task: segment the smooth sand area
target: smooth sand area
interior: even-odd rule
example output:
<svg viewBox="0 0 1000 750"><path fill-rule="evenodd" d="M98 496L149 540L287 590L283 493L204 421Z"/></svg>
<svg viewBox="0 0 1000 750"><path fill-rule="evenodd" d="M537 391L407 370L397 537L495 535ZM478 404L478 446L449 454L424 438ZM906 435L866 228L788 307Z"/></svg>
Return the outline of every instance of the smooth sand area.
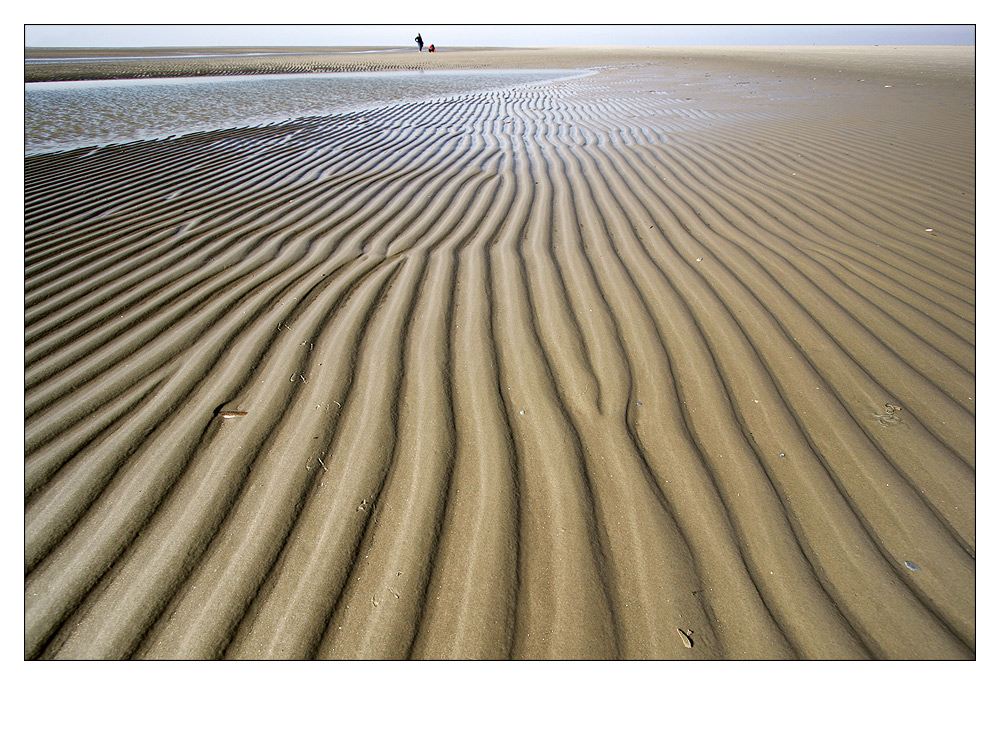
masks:
<svg viewBox="0 0 1000 750"><path fill-rule="evenodd" d="M592 68L594 76L355 113L25 158L25 658L450 659L969 659L975 656L975 431L974 48L485 49L219 59L209 65L368 70L418 66ZM116 71L116 75L190 74L197 63L176 60Z"/></svg>

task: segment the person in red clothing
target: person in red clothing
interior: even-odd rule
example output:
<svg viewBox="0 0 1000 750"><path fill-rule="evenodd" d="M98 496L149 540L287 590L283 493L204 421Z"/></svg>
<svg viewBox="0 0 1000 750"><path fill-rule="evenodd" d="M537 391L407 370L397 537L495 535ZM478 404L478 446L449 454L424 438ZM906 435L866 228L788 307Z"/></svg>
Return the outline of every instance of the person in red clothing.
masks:
<svg viewBox="0 0 1000 750"><path fill-rule="evenodd" d="M434 52L435 50L435 46L432 44L431 44L428 49L429 52Z"/></svg>

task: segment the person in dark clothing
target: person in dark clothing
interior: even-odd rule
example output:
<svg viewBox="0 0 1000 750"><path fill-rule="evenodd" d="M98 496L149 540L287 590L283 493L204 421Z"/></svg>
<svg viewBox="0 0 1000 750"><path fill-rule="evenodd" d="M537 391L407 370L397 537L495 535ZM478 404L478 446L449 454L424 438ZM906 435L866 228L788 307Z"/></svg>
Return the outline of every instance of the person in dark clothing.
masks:
<svg viewBox="0 0 1000 750"><path fill-rule="evenodd" d="M418 34L415 38L415 40L418 46L418 52L422 51L423 45L423 41L421 36L418 32Z"/></svg>
<svg viewBox="0 0 1000 750"><path fill-rule="evenodd" d="M435 51L435 47L434 44L430 44L428 49L430 53Z"/></svg>

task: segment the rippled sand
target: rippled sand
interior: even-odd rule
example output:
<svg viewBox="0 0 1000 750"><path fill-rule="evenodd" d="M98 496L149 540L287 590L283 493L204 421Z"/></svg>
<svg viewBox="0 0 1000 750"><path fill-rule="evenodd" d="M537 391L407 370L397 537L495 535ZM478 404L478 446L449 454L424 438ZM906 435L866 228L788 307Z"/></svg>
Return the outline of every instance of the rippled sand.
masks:
<svg viewBox="0 0 1000 750"><path fill-rule="evenodd" d="M975 657L975 422L974 81L972 48L512 51L526 66L597 67L596 76L287 123L25 159L26 658L650 659L967 659ZM497 65L495 51L454 53L455 65Z"/></svg>

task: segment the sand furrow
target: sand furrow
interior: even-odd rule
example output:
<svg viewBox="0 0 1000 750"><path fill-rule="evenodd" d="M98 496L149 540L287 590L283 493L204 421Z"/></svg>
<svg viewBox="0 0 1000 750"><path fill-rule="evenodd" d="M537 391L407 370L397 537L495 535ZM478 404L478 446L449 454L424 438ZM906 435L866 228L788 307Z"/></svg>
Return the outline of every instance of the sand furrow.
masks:
<svg viewBox="0 0 1000 750"><path fill-rule="evenodd" d="M806 122L794 141L788 142L788 130L763 122L756 127L757 139L774 138L776 148L767 154L767 160L784 168L768 170L767 174L809 188L837 205L850 205L862 209L856 219L874 226L897 227L904 230L914 222L921 222L932 216L951 228L968 224L968 215L963 219L935 198L952 199L960 191L955 181L956 175L969 167L968 161L947 170L929 153L920 153L919 149L903 158L894 147L874 146L872 140L888 141L900 133L898 124L886 128L883 133L857 135L833 126L819 124L820 117ZM741 152L753 159L761 154L750 147L759 144L760 140L747 142L744 137L735 137L731 140L717 140L715 145L724 150ZM936 133L924 139L931 143L953 139L951 133ZM853 187L851 192L831 191L839 182ZM968 260L967 252L944 254L957 260ZM821 150L811 145L818 142L824 144Z"/></svg>
<svg viewBox="0 0 1000 750"><path fill-rule="evenodd" d="M577 228L583 218L574 204L583 188L582 180L568 174L563 159L548 157L550 164L545 174L551 179L551 200L547 190L539 191L543 206L552 205L554 216L551 220L543 210L527 234L540 248L551 243L554 255L548 263L544 253L523 253L532 299L562 302L566 309L562 315L551 314L538 303L538 330L552 376L581 445L583 468L590 484L613 603L617 612L620 647L625 658L684 657L683 642L676 637L677 627L694 628L699 638L700 654L713 654L716 640L706 616L694 600L685 601L680 592L697 587L689 549L635 451L624 437L622 418L632 387L631 366L618 343L619 334L607 304L595 282L592 260L607 251ZM560 356L560 338L579 337L587 366ZM545 153L558 153L561 139L576 135L561 124L544 139L554 147ZM593 374L595 385L589 393L580 388L581 375Z"/></svg>
<svg viewBox="0 0 1000 750"><path fill-rule="evenodd" d="M757 173L754 184L770 201L829 223L841 225L844 230L868 241L873 251L880 251L883 242L888 247L904 247L923 264L933 266L967 287L972 278L973 266L967 255L955 256L949 253L947 243L957 242L965 246L972 229L970 221L950 223L937 206L909 212L897 186L858 182L854 176L869 166L860 158L852 162L853 169L842 174L830 165L820 165L814 178L799 172L804 168L797 159L789 161L779 169L780 157L763 158L752 151L752 144L706 144L706 149L732 164L743 165L734 175ZM926 231L929 225L936 227L931 235ZM848 252L852 247L839 243ZM890 204L885 196L895 199Z"/></svg>
<svg viewBox="0 0 1000 750"><path fill-rule="evenodd" d="M110 586L94 601L92 614L72 627L73 636L62 652L116 658L129 654L139 645L139 640L181 586L239 498L252 490L252 468L257 457L270 452L278 414L290 410L294 401L304 404L300 408L327 430L339 411L336 396L342 396L350 379L343 366L328 375L320 369L323 363L350 362L343 352L354 345L376 296L393 268L388 265L376 269L370 261L359 262L326 288L308 317L296 321L295 331L283 327L274 346L285 355L273 358L259 376L232 393L225 407L247 412L245 418L219 422L207 446L178 481L144 533L118 563ZM339 302L361 284L361 288L344 308L345 325L337 331L339 339L317 338L313 347L302 345L323 330L322 317L327 309L340 310ZM259 346L258 341L269 341L277 314L260 318L241 348ZM317 363L313 370L323 377L302 379L287 375L293 355L306 361L308 352ZM302 456L300 475L317 476L316 445L311 436L304 444L309 456Z"/></svg>
<svg viewBox="0 0 1000 750"><path fill-rule="evenodd" d="M721 393L705 369L693 384L682 391L674 384L677 400L659 399L657 391L674 381L668 351L676 355L675 346L689 346L685 339L667 339L670 348L642 346L642 342L660 339L648 300L641 298L641 284L633 274L643 274L645 265L635 251L641 244L636 228L649 222L644 205L629 199L640 187L614 178L628 174L612 155L604 165L606 151L601 150L590 165L589 153L581 167L587 185L605 187L593 196L603 205L600 213L607 221L595 231L591 241L599 244L604 236L614 240L616 252L594 253L604 267L600 278L609 280L605 295L611 300L627 289L629 310L618 316L623 336L643 374L633 389L627 421L635 438L643 447L647 465L659 469L660 486L685 532L698 567L703 588L691 593L707 602L728 654L740 658L776 658L792 654L759 592L767 584L755 581L761 574L734 536L733 521L710 474L701 470L708 458L696 446L705 444L700 434L704 420L694 418L689 411L718 403ZM748 449L743 447L726 452L731 459ZM652 418L661 426L657 431L647 430ZM701 496L702 502L693 505L686 499ZM677 361L689 360L692 352L686 351ZM670 406L684 403L683 412ZM733 419L724 412L723 424ZM677 327L678 319L674 316L670 326Z"/></svg>
<svg viewBox="0 0 1000 750"><path fill-rule="evenodd" d="M855 213L858 221L875 229L887 226L894 230L891 235L910 234L915 241L923 241L912 230L924 231L922 224L933 225L938 233L934 237L935 254L939 260L945 260L957 270L973 272L973 262L964 244L954 243L959 247L948 247L960 233L971 231L972 216L959 214L948 210L948 201L961 191L957 188L944 189L940 185L940 177L932 179L925 175L917 185L908 190L896 170L884 166L885 178L876 181L870 172L876 165L871 164L870 155L859 151L856 140L843 146L850 149L850 160L805 162L797 153L795 157L778 152L771 155L766 174L770 181L782 184L786 187L798 187L804 198L818 208L828 205L844 212ZM721 149L756 162L758 157L747 144L722 144ZM926 197L930 186L937 189L931 202ZM807 149L811 156L815 149Z"/></svg>
<svg viewBox="0 0 1000 750"><path fill-rule="evenodd" d="M720 286L717 288L727 288L724 286Z"/></svg>
<svg viewBox="0 0 1000 750"><path fill-rule="evenodd" d="M344 397L352 382L351 355L361 326L367 326L372 309L398 269L398 264L380 264L365 274L347 301L343 313L345 326L329 329L317 327L328 312L321 302L305 312L304 320L286 335L281 348L296 350L314 366L301 372L287 357L272 358L266 371L241 395L237 403L250 414L256 403L263 418L272 421L256 427L258 440L265 439L256 461L251 462L233 507L189 577L189 584L177 591L166 612L144 641L139 653L147 658L161 658L180 653L189 658L220 656L284 543L310 489L330 482L326 469L339 470L323 446L334 428L351 415L343 416L340 404L350 404ZM299 333L324 332L311 349L303 345ZM271 403L283 395L275 388L285 388L282 407L276 412ZM252 422L238 421L239 428L252 428ZM323 364L334 365L322 371Z"/></svg>
<svg viewBox="0 0 1000 750"><path fill-rule="evenodd" d="M152 397L164 380L162 373L155 372L109 401L100 409L92 412L72 425L61 424L58 430L53 432L52 439L40 444L29 445L29 433L25 433L26 454L25 463L25 504L30 504L37 491L53 478L54 474L89 444L100 441L102 434L107 435L118 429L124 419Z"/></svg>
<svg viewBox="0 0 1000 750"><path fill-rule="evenodd" d="M829 311L822 314L812 314L809 319L802 318L793 323L784 323L785 330L795 330L797 334L797 347L804 346L807 340L805 336L812 324L811 320L821 319L826 320L834 319ZM827 372L827 382L833 384L840 382L847 384L840 373L850 371L851 361L844 358L840 364L831 364ZM823 358L836 357L837 350L820 343L813 345L817 352L822 351ZM795 308L791 305L784 305L766 302L766 297L763 302L771 309L789 315ZM926 406L927 399L933 400L936 393L925 389L918 398L913 398L912 403ZM754 279L753 267L742 263L740 273L745 284ZM779 287L769 287L763 277L755 287L770 294L772 289L776 290ZM955 465L949 474L949 482L963 473L960 465ZM781 284L781 289L794 289L794 282L788 279L784 279ZM855 396L849 397L850 401L857 402L864 397L862 392L858 392ZM953 488L942 485L941 490L949 497ZM907 392L904 386L896 385L894 390L899 394ZM795 295L797 300L805 301L809 299L807 295L800 293ZM968 434L959 427L954 434L964 436ZM881 354L881 349L874 347L867 347L876 354ZM967 469L965 481L971 483L971 475ZM919 466L920 462L911 459L908 463L914 466ZM886 367L872 367L880 372L885 371ZM850 330L842 325L837 330L846 331ZM959 411L952 418L962 419ZM701 267L711 270L714 266L708 265ZM966 530L970 528L967 522L972 519L967 517ZM875 430L876 435L882 434L880 430ZM744 241L745 248L751 246ZM814 353L813 360L819 362ZM911 436L911 441L919 436ZM940 471L940 465L934 469ZM735 239L742 239L736 234ZM898 367L893 372L899 372ZM876 413L873 408L872 413ZM915 410L920 411L919 407Z"/></svg>
<svg viewBox="0 0 1000 750"><path fill-rule="evenodd" d="M497 182L481 227L457 259L455 302L452 314L455 325L451 347L452 395L455 437L454 462L436 558L425 597L424 614L410 654L417 658L446 658L501 659L511 655L517 594L517 561L518 495L509 421L502 399L492 327L491 280L487 251L514 196L508 158L501 161L500 174L509 178Z"/></svg>
<svg viewBox="0 0 1000 750"><path fill-rule="evenodd" d="M342 569L335 568L328 551L317 555L317 550L330 550L341 546L332 541L337 536L321 536L317 542L311 531L308 536L309 544L292 543L287 549L278 569L272 575L274 587L259 612L254 614L253 625L246 625L238 643L229 653L234 656L248 653L269 654L273 644L301 644L294 653L306 656L315 652L324 627L331 614L332 600L317 602L306 598L299 617L290 621L284 615L286 597L313 597L312 588L305 589L301 583L303 567L310 571L305 577L312 581L321 580L326 581L341 574ZM371 510L373 528L380 528L382 516L403 513L404 517L414 505L419 511L426 512L440 506L440 501L423 497L423 502L413 501L412 496L418 486L438 487L447 485L446 476L434 481L419 478L426 471L439 473L446 470L450 451L441 449L452 441L447 433L437 441L429 441L414 424L411 430L400 427L396 421L426 423L430 417L413 417L414 408L419 416L429 409L431 413L436 413L447 401L446 393L435 393L431 402L419 401L416 393L425 394L445 370L444 364L437 362L429 372L417 376L422 386L414 386L405 376L401 385L393 386L401 388L401 413L397 418L386 412L379 418L389 422L385 429L395 428L404 442L421 434L420 445L407 446L401 455L409 456L415 452L421 453L432 444L439 445L434 455L438 462L430 461L426 458L400 469L394 460L378 498L357 497L355 514L364 520ZM409 628L408 634L385 638L376 644L363 640L349 648L361 654L372 648L373 655L400 657L408 651L416 621L413 608L421 605L421 592L427 583L418 572L427 568L426 559L419 565L400 562L398 553L390 556L390 568L408 567L412 572L403 580L393 580L398 570L387 572L380 568L377 572L359 560L353 563L353 570L380 578L382 582L377 585L371 580L357 583L356 588L359 593L351 600L349 591L345 591L341 614L335 615L333 622L338 622L341 617L362 619L358 622L365 623L367 613L377 620L385 617L386 610L368 612L359 598L381 601L392 583L394 600L406 592L406 602L398 605L411 612L409 622L400 619L399 626ZM419 242L406 257L412 259L400 280L400 284L421 283L410 268L419 269L424 261L416 262L418 255L426 254L428 245L436 245L442 238L454 234L460 242L466 233L461 227L461 221L482 216L482 211L468 212L456 211L457 219L429 228L421 227ZM437 287L452 272L447 264L448 250L435 249L430 274L438 279ZM326 638L320 646L320 656L337 657L344 646L338 644L337 632L331 623ZM435 343L447 340L442 331L432 328L425 333L426 340L419 344L418 351L427 352ZM367 632L392 632L392 628L376 628L369 625L358 624L350 630L364 639ZM367 349L383 350L379 340L390 333L380 330L373 333L374 342L362 342ZM480 175L463 186L462 193L474 195L484 176ZM404 502L396 488L401 480L395 479L401 471L405 477L416 473L417 477L403 480L404 491L403 498L411 498ZM410 367L403 367L403 373L420 372L424 362L418 358ZM305 520L307 514L312 518L313 512L307 504L301 528L310 529L315 523ZM447 294L429 294L430 299L440 304L447 305ZM416 536L423 540L433 540L434 535L421 530ZM460 194L455 199L455 206L467 205L468 200ZM407 325L416 325L424 314L418 306L413 322ZM434 420L438 430L444 429L449 420L445 416L443 422L439 419ZM358 554L377 542L369 539L363 542ZM386 326L401 326L400 321L387 318ZM397 350L402 344L398 341L387 346L386 350ZM355 580L367 577L352 573L350 586L354 586ZM271 601L281 601L281 609L275 612ZM321 534L329 535L337 533L325 526ZM397 289L394 295L415 294L413 290L406 292ZM316 522L327 524L333 523L333 517ZM384 401L389 404L396 400L391 396L385 396ZM330 460L340 462L336 453L331 453ZM443 315L440 309L433 315L425 314L430 317ZM431 522L432 527L437 524L436 513ZM418 400L419 406L406 408ZM417 356L412 353L406 360L412 360ZM353 612L348 611L352 602L355 608ZM418 300L428 295L416 294ZM440 352L439 357L444 358L446 353Z"/></svg>
<svg viewBox="0 0 1000 750"><path fill-rule="evenodd" d="M924 291L941 306L957 315L968 315L970 308L966 301L967 289L951 282L920 264L919 260L907 257L917 244L926 241L918 232L923 232L923 228L915 229L911 225L908 238L914 244L904 244L891 235L879 235L867 240L870 233L851 219L849 214L838 214L835 221L828 218L829 208L822 211L781 193L781 200L768 202L766 190L762 190L757 181L741 177L739 169L728 168L724 163L716 166L711 158L703 158L700 165L706 172L705 180L711 185L717 177L724 176L730 181L743 183L735 192L756 209L773 217L775 226L783 227L790 218L793 222L789 229L806 226L810 234L819 231L840 250L860 255L850 242L844 243L843 238L856 234L864 239L864 246L870 256L887 261L886 271L894 273L917 290ZM783 206L786 201L798 208L794 214Z"/></svg>
<svg viewBox="0 0 1000 750"><path fill-rule="evenodd" d="M206 204L199 198L201 215L194 221L187 221L185 226L196 224L204 231L217 227L216 237L226 235L235 226L246 232L256 226L274 231L271 221L277 217L262 212L267 207L281 206L280 219L289 213L286 200L300 194L308 196L317 193L329 199L329 185L314 185L311 191L303 192L294 171L288 169L288 159L306 150L306 145L291 153L272 154L255 150L243 155L224 173L209 173L207 179L203 171L171 170L171 183L160 192L164 200L174 200L177 195L198 196L206 185L220 198L219 205ZM380 148L371 153L366 149L349 158L335 162L347 173L342 179L350 179L351 170L366 171L373 175L379 174L379 164L388 161L382 150L391 154L403 142L408 148L417 149L420 144L399 136L386 139L380 138ZM190 158L187 140L166 145L178 153L176 160L184 165ZM102 203L106 198L100 191L89 191L84 201ZM144 214L143 221L135 223L129 231L134 233L138 227L149 226ZM258 212L262 217L256 222L247 222L248 213ZM110 185L111 192L121 189L121 177ZM107 238L102 237L97 246L108 247ZM266 191L254 192L253 188L269 187ZM102 231L95 227L86 236ZM197 143L189 150L197 152ZM188 178L178 183L178 176Z"/></svg>
<svg viewBox="0 0 1000 750"><path fill-rule="evenodd" d="M395 425L398 435L391 467L379 496L373 500L367 527L347 582L316 653L321 658L401 659L410 653L424 604L429 577L434 563L443 507L452 471L455 438L450 393L450 379L447 374L451 294L454 284L453 254L442 248L434 250L417 293L417 303L410 318L413 333L403 353L403 373ZM327 624L327 617L320 617L317 622Z"/></svg>
<svg viewBox="0 0 1000 750"><path fill-rule="evenodd" d="M707 149L713 156L728 165L731 181L743 183L743 193L751 186L751 181L746 179L745 174L756 174L752 183L754 199L760 206L774 215L782 217L786 231L810 226L813 233L823 229L824 239L835 247L845 245L839 238L845 235L855 235L882 241L889 247L897 246L909 251L924 249L929 241L924 223L939 226L932 238L937 246L941 235L948 235L934 216L914 220L900 221L892 233L877 233L856 220L847 221L846 217L872 218L876 216L870 207L873 199L879 193L851 185L849 181L840 181L826 187L826 193L832 187L858 198L864 202L842 201L828 197L797 200L788 196L789 188L795 186L784 177L773 179L761 175L756 165L761 160L741 156L735 159L726 154L727 149ZM952 297L967 299L973 277L972 269L954 268L950 264L921 262L921 268L926 266L931 275L921 271L920 277L933 279L936 289L941 281L955 280ZM905 236L909 242L904 246L900 246L897 236ZM882 219L886 216L886 209L880 209L877 216ZM955 229L957 235L966 230ZM941 259L939 252L934 260Z"/></svg>
<svg viewBox="0 0 1000 750"><path fill-rule="evenodd" d="M168 301L179 296L189 308L204 300L217 296L218 292L237 281L245 286L246 280L253 277L252 269L237 266L226 268L224 272L211 274L212 266L206 269L203 264L195 260L187 262L187 266L198 271L184 281L188 288L215 276L219 277L209 285L202 283L198 296L194 297L190 294L181 296L186 289L176 287L164 289L161 293ZM315 231L322 229L323 222L318 220L313 213L305 213L297 218L292 211L292 218L285 218L273 226L269 226L268 235L262 240L264 247L259 250L267 256L276 257L281 251L282 244L287 241L288 234L279 234L282 224L287 224L294 218L304 227L319 227ZM174 310L176 306L155 298L149 300L148 291L140 288L132 294L140 299L146 298L146 307L158 311L159 318L167 321L158 325L155 330L162 331L175 320L183 316L189 310L181 309L178 313ZM143 334L141 329L135 328L136 318L124 319L122 325L129 325L129 333L125 336L110 336L116 331L104 331L102 338L115 340L116 349L127 348L129 339L141 338L140 343L146 343L153 334ZM56 361L48 363L48 368L37 377L44 378L48 372L64 368L67 361L74 357L74 350L92 348L87 339L72 346L63 348L61 355ZM112 307L111 310L97 310L92 314L97 317L105 317L118 311L120 307ZM36 394L29 403L29 411L39 407L31 405L47 396ZM107 369L107 363L99 362L91 368L94 372ZM226 245L230 248L238 246L231 235L226 238ZM35 370L29 367L27 374L30 388ZM58 387L58 380L48 383L47 392ZM125 278L120 284L125 288L135 281ZM79 380L80 365L75 367L74 382ZM269 249L266 237L276 238ZM163 273L156 274L154 269L154 278L160 279ZM307 206L302 211L311 210L317 206ZM287 264L295 258L282 261ZM146 321L144 325L157 325ZM110 356L121 357L117 352ZM282 210L287 212L287 202ZM138 344L133 344L132 349L138 348ZM222 299L232 300L230 296Z"/></svg>
<svg viewBox="0 0 1000 750"><path fill-rule="evenodd" d="M633 239L622 229L621 258L627 258L633 281L644 298L669 358L668 371L659 376L668 384L676 377L676 400L661 398L656 382L635 393L634 432L669 497L676 497L677 513L705 515L707 507L696 502L688 507L685 498L721 494L731 519L714 518L714 533L702 523L690 523L691 535L710 533L717 541L738 533L744 549L742 553L757 588L799 653L812 657L837 652L857 655L865 653L838 612L831 608L809 562L803 556L783 508L767 475L778 454L763 451L767 433L735 413L729 399L757 404L766 398L766 388L741 389L739 381L724 385L725 369L719 370L718 356L750 364L756 355L733 356L729 348L709 350L690 308L679 298L673 284L649 254L659 254L665 248L657 224L662 221L650 185L637 173L628 191L617 185L614 191L631 215ZM803 607L810 607L809 628L797 627L795 614ZM679 451L697 447L698 453L685 461L674 460ZM620 162L615 169L602 169L602 174L627 176L628 171ZM711 480L687 469L702 464L711 470ZM675 424L679 429L671 441L662 424ZM731 611L732 607L723 597L715 607ZM694 482L703 485L700 494L688 489ZM686 286L684 275L674 273L675 281ZM719 544L714 540L702 545L710 551ZM703 486L710 480L718 489ZM705 588L691 594L704 595Z"/></svg>
<svg viewBox="0 0 1000 750"><path fill-rule="evenodd" d="M828 367L864 368L863 379L875 373L886 382L881 384L895 398L906 401L908 409L922 417L922 424L967 463L974 464L970 415L960 406L908 367L882 365L886 358L898 361L892 351L856 338L860 330L842 326L821 331L822 323L834 313L840 314L835 303L828 303L822 314L811 311L810 305L827 302L815 293L813 282L799 275L775 277L775 270L784 271L791 266L786 259L788 250L771 263L767 254L777 238L764 234L775 221L750 209L747 214L729 200L743 202L743 196L719 186L719 182L696 178L694 173L691 182L711 191L705 196L687 191L680 196L691 195L678 210L687 218L685 233L700 222L699 213L706 215L712 223L705 226L706 235L719 237L725 243L722 248L726 254L735 253L737 257L749 254L756 262L728 261L721 254L714 258L726 265L738 262L740 283L746 285L758 296L762 294L790 298L791 304L782 304L762 298L765 307L787 319L778 321L786 331L793 331L797 348L810 348L826 357L835 357L840 360L835 366L832 361ZM812 329L820 338L810 342L806 335ZM828 382L835 383L840 379L830 372ZM710 271L717 266L709 263L699 267Z"/></svg>
<svg viewBox="0 0 1000 750"><path fill-rule="evenodd" d="M630 254L631 239L611 190L594 190L593 199L601 205L604 221L592 229L590 242L600 248L603 236L614 242L595 254L606 286L602 293L617 310L618 329L627 351L634 380L625 413L602 428L617 439L608 443L629 446L639 457L652 482L658 481L655 493L672 518L697 572L696 585L689 593L709 614L710 634L694 629L701 656L713 655L716 648L731 658L782 658L792 654L760 595L744 560L713 479L704 471L705 457L697 444L686 409L694 394L686 389L682 395L673 381L667 349L647 345L659 337L646 301L639 296L630 268L620 260ZM686 621L683 604L689 592L675 588L670 597L672 616ZM660 424L656 436L642 440L634 429L640 418L647 424L649 418ZM591 172L585 163L580 174L593 187L604 187L597 171ZM660 388L677 393L677 401L659 398ZM626 494L636 500L636 488L622 486L617 494ZM635 475L619 466L609 477ZM669 408L674 403L686 404L680 411ZM635 555L640 561L650 555ZM633 425L627 436L623 430ZM656 547L665 546L666 537Z"/></svg>
<svg viewBox="0 0 1000 750"><path fill-rule="evenodd" d="M537 183L541 175L532 170L523 149L525 124L515 125L510 142L513 150L515 200L492 247L494 326L501 392L511 427L518 474L518 595L512 656L516 658L606 658L620 655L606 580L602 572L602 555L590 487L584 468L578 436L568 423L546 362L527 290L526 272L522 260L528 240L527 223L538 201Z"/></svg>
<svg viewBox="0 0 1000 750"><path fill-rule="evenodd" d="M233 390L248 379L247 373L260 358L263 350L277 335L275 321L284 318L280 305L255 322L256 335L242 340L224 354L219 349L220 343L210 337L196 348L186 363L142 410L100 445L90 445L68 465L28 508L26 530L26 563L31 570L27 594L27 615L30 633L47 634L86 590L112 564L165 499L202 442L212 435L220 421L214 410L225 406ZM285 336L285 348L303 357L304 347ZM280 358L280 382L286 382L289 357ZM59 563L62 559L74 559L67 575ZM108 486L96 497L92 486L97 481ZM295 386L290 380L286 392ZM45 557L36 569L35 562ZM67 527L75 522L67 535Z"/></svg>
<svg viewBox="0 0 1000 750"><path fill-rule="evenodd" d="M911 458L907 465L919 465L919 459ZM617 194L624 195L629 195L632 191L620 190ZM966 528L967 530L971 530L972 526L967 523ZM608 174L612 172L609 170L603 173ZM929 477L922 477L925 479L929 479ZM954 490L953 485L950 489ZM967 521L970 519L966 519Z"/></svg>
<svg viewBox="0 0 1000 750"><path fill-rule="evenodd" d="M849 243L838 243L838 247L850 256L868 260L885 273L910 286L964 321L971 320L972 308L968 301L968 289L935 273L921 264L921 259L911 257L917 245L926 239L919 235L925 228L910 227L908 239L913 243L904 245L897 238L887 234L880 234L868 241L866 237L869 232L853 222L865 240L863 246L867 252L862 254ZM812 225L824 228L827 237L843 238L850 233L814 210L810 217ZM756 202L758 188L755 182L744 179L744 188L739 191L746 199ZM719 175L720 171L712 171L706 179L713 180ZM775 215L766 207L762 210L771 215ZM778 215L782 213L779 202ZM746 189L753 185L752 192Z"/></svg>

